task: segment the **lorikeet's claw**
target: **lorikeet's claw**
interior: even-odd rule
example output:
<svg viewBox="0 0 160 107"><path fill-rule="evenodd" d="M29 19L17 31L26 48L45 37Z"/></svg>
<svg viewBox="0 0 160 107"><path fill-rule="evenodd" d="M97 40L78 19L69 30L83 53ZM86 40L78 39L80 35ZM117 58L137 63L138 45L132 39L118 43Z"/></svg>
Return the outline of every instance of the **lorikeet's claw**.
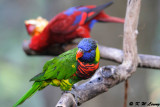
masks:
<svg viewBox="0 0 160 107"><path fill-rule="evenodd" d="M76 89L76 88L78 85L78 83L74 84L72 87L75 91Z"/></svg>
<svg viewBox="0 0 160 107"><path fill-rule="evenodd" d="M76 104L76 107L79 105L78 100L79 96L77 96L76 92L75 94L75 89L70 90L72 91L63 91L62 94L65 93L70 93L74 96Z"/></svg>

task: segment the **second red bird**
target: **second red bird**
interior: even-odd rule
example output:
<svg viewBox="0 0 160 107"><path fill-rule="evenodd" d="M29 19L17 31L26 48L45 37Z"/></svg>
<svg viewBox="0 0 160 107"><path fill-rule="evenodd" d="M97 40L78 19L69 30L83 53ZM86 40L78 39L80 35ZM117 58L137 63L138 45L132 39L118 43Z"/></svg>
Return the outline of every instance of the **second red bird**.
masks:
<svg viewBox="0 0 160 107"><path fill-rule="evenodd" d="M36 25L36 24L33 20L31 21L27 21L26 23L26 27L29 34L32 35L29 46L30 49L36 51L43 51L50 46L54 44L60 44L68 42L76 38L90 38L90 32L92 28L96 22L107 22L120 23L124 23L124 19L119 18L110 16L103 12L104 9L112 4L113 4L113 2L109 2L109 3L98 6L93 5L81 6L72 7L62 12L57 15L48 23L47 21L40 18L38 20L42 21L41 22L37 23L41 25Z"/></svg>

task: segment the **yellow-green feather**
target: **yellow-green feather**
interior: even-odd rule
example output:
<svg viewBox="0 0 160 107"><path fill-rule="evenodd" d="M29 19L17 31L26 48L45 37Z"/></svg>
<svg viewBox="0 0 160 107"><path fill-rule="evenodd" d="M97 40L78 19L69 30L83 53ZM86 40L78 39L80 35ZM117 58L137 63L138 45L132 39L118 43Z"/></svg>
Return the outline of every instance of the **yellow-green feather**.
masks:
<svg viewBox="0 0 160 107"><path fill-rule="evenodd" d="M30 80L32 81L44 81L50 79L59 79L57 80L67 79L71 77L76 71L77 70L76 66L77 68L76 52L78 49L79 48L75 48L73 49L68 51L62 54L57 57L55 57L52 59L46 62L46 63L43 68L43 72L37 75Z"/></svg>
<svg viewBox="0 0 160 107"><path fill-rule="evenodd" d="M100 58L100 52L98 47L98 43L97 45L96 52L95 61L98 62L99 62Z"/></svg>
<svg viewBox="0 0 160 107"><path fill-rule="evenodd" d="M24 102L24 101L30 97L36 92L40 89L43 83L41 82L35 82L32 86L32 87L24 96L19 99L15 105L12 106L15 107L16 107Z"/></svg>

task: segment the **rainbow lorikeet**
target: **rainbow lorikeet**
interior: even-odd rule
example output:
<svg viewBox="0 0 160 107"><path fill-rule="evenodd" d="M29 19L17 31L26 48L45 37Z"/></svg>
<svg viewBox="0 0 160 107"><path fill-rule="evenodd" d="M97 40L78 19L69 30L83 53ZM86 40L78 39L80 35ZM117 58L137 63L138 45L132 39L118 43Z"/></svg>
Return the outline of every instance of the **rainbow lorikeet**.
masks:
<svg viewBox="0 0 160 107"><path fill-rule="evenodd" d="M90 32L93 26L96 22L109 22L120 23L124 23L124 19L119 18L110 16L103 12L104 9L114 3L111 0L111 2L98 6L93 5L81 6L72 7L62 12L57 15L49 22L48 23L45 19L39 18L36 20L30 20L25 22L26 26L28 32L32 37L29 44L29 48L32 50L37 51L42 51L46 49L48 48L46 47L56 44L60 44L68 42L76 38L90 38Z"/></svg>
<svg viewBox="0 0 160 107"><path fill-rule="evenodd" d="M22 103L28 98L36 92L36 91L41 90L46 87L46 86L51 85L59 87L64 91L71 90L72 86L77 82L81 80L90 78L98 68L99 66L100 53L98 48L98 44L92 39L88 38L84 38L78 45L78 48L75 48L64 53L46 62L46 63L43 68L43 72L42 72L31 79L31 81L35 81L34 82L31 89L20 99L18 101L14 106L15 107Z"/></svg>

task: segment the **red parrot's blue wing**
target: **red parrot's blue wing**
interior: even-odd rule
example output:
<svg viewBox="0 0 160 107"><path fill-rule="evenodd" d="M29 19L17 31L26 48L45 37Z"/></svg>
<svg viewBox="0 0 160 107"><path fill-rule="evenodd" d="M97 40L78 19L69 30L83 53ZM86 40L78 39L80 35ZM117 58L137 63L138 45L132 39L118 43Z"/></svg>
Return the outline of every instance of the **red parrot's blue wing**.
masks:
<svg viewBox="0 0 160 107"><path fill-rule="evenodd" d="M98 6L94 8L92 8L89 10L88 11L89 16L87 18L85 22L87 22L91 20L95 17L103 10L114 3L113 2L112 0L111 2Z"/></svg>
<svg viewBox="0 0 160 107"><path fill-rule="evenodd" d="M63 12L56 16L57 19L50 25L52 25L51 28L52 32L62 34L66 34L72 32L76 29L79 27L77 26L82 26L88 22L89 22L89 26L91 29L96 21L96 19L94 20L95 17L104 9L114 3L113 2L112 0L111 2L98 6L91 5L85 6L80 6L72 7Z"/></svg>
<svg viewBox="0 0 160 107"><path fill-rule="evenodd" d="M82 25L92 20L103 10L107 7L113 4L113 1L110 2L99 6L92 5L84 6L78 6L70 8L65 11L64 10L64 14L68 15L66 16L71 16L77 13L77 12L81 12L80 13L76 15L75 19L72 25L74 26L77 25ZM95 19L94 21L90 22L93 23L89 25L92 27L96 21Z"/></svg>

